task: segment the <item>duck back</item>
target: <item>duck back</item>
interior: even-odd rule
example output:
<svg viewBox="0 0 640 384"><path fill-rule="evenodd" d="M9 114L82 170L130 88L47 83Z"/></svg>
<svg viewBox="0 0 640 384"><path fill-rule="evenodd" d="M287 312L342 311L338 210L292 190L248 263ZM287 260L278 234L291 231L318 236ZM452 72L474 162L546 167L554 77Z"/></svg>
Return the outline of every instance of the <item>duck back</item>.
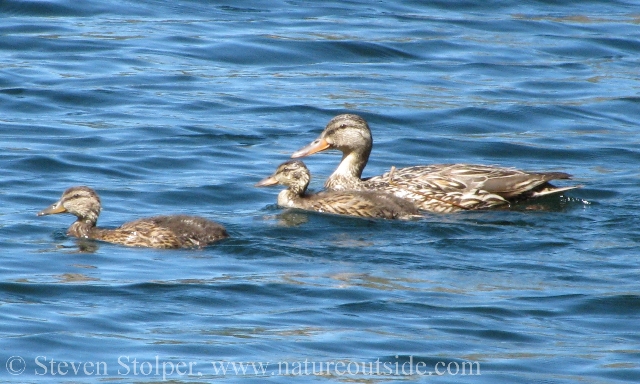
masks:
<svg viewBox="0 0 640 384"><path fill-rule="evenodd" d="M126 223L120 227L112 230L96 228L92 231L90 237L96 239L118 244L159 248L181 248L202 247L228 237L226 230L221 225L201 217L182 215L172 215L170 216L159 216L141 219Z"/></svg>
<svg viewBox="0 0 640 384"><path fill-rule="evenodd" d="M314 195L306 196L301 199L303 208L321 212L362 217L392 219L409 219L418 217L419 213L416 205L409 201L401 199L387 193L367 191L326 191Z"/></svg>

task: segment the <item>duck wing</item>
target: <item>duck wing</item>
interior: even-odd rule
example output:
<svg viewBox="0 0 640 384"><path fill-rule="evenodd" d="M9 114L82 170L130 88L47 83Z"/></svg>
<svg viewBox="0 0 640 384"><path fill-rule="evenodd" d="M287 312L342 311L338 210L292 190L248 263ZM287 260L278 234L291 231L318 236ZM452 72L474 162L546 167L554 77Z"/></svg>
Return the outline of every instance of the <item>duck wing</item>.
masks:
<svg viewBox="0 0 640 384"><path fill-rule="evenodd" d="M132 246L140 246L160 248L202 247L229 236L226 231L221 225L201 217L182 215L172 215L170 216L159 216L140 219L126 223L114 230L102 231L95 236L101 240Z"/></svg>
<svg viewBox="0 0 640 384"><path fill-rule="evenodd" d="M378 183L383 182L391 176L395 182L401 182L411 187L426 186L436 189L440 189L446 192L481 191L497 195L507 200L521 198L536 197L578 188L577 186L558 188L550 184L549 181L560 179L570 179L571 175L561 172L527 172L512 168L469 164L439 164L441 165L418 166L403 168L369 179L367 183Z"/></svg>
<svg viewBox="0 0 640 384"><path fill-rule="evenodd" d="M351 191L327 191L305 197L304 207L318 212L323 212L344 215L373 218L396 219L410 219L419 216L418 208L411 202L395 197L394 195L383 192Z"/></svg>
<svg viewBox="0 0 640 384"><path fill-rule="evenodd" d="M202 247L222 239L229 237L225 228L221 225L212 221L199 216L178 215L158 216L146 219L153 223L159 228L164 228L175 234L182 244L182 247Z"/></svg>
<svg viewBox="0 0 640 384"><path fill-rule="evenodd" d="M135 247L172 248L178 248L182 246L182 243L175 233L168 229L163 227L159 227L153 222L145 218L126 223L119 227L114 229L93 228L90 233L90 238L123 245Z"/></svg>

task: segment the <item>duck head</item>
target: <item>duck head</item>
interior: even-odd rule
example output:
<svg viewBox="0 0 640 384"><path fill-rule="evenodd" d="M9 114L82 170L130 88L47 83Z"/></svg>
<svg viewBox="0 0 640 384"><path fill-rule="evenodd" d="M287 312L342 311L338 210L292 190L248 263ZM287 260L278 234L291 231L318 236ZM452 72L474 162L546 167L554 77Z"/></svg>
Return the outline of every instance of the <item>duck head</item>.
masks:
<svg viewBox="0 0 640 384"><path fill-rule="evenodd" d="M270 186L278 184L286 186L292 191L298 195L304 194L311 178L309 170L302 161L296 160L292 160L281 164L272 175L255 184L256 187Z"/></svg>
<svg viewBox="0 0 640 384"><path fill-rule="evenodd" d="M341 151L346 156L351 153L357 153L359 157L364 159L366 164L373 144L370 129L366 121L360 116L353 114L342 114L333 118L327 125L319 137L308 145L298 150L291 155L292 158L299 158L304 157L329 149L336 149Z"/></svg>
<svg viewBox="0 0 640 384"><path fill-rule="evenodd" d="M77 186L66 189L59 200L36 215L41 216L62 213L69 213L74 215L80 220L90 222L96 224L101 208L100 200L96 192L91 188L84 186Z"/></svg>

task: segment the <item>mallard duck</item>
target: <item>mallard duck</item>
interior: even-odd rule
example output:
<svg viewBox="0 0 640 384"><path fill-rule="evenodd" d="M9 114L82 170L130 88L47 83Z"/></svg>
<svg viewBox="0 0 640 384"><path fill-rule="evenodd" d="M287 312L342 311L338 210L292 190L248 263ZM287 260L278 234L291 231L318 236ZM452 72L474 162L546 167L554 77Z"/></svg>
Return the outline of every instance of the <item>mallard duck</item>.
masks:
<svg viewBox="0 0 640 384"><path fill-rule="evenodd" d="M70 236L93 239L130 246L161 248L181 248L202 247L228 237L225 228L219 224L198 216L176 215L150 217L128 222L117 228L113 229L98 228L96 225L101 209L100 199L94 190L85 186L76 186L68 189L63 193L61 199L37 214L41 216L68 212L76 216L77 220L71 225L66 234Z"/></svg>
<svg viewBox="0 0 640 384"><path fill-rule="evenodd" d="M338 167L325 183L325 188L332 190L364 190L387 191L401 198L411 200L422 210L445 213L463 210L475 210L507 205L512 201L538 197L561 192L580 187L576 186L558 188L548 182L557 179L569 179L571 175L560 172L526 172L511 168L466 164L442 164L406 167L366 179L360 179L372 148L372 138L370 129L367 123L362 117L352 114L342 114L333 118L316 140L292 154L291 158L300 158L329 149L338 149L344 154Z"/></svg>
<svg viewBox="0 0 640 384"><path fill-rule="evenodd" d="M306 194L306 190L311 179L310 172L303 162L291 160L284 163L279 166L274 174L258 182L255 186L260 187L279 184L289 187L279 193L277 202L279 206L334 214L373 218L398 219L409 219L418 217L417 207L411 202L398 198L391 194L382 192L362 191L326 191L315 194Z"/></svg>

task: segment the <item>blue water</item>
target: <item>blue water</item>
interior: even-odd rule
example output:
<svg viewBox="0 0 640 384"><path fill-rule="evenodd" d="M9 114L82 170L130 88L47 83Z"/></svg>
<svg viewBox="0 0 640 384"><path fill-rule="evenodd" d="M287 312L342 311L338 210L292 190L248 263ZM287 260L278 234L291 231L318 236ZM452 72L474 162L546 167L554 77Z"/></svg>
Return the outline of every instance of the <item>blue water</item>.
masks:
<svg viewBox="0 0 640 384"><path fill-rule="evenodd" d="M0 2L0 242L0 382L207 382L220 379L286 382L591 383L640 382L640 293L638 247L640 240L640 3L631 1L466 1L462 2L276 1L9 1ZM369 121L376 143L364 176L378 175L395 165L465 162L571 173L583 188L542 202L542 208L432 215L415 222L374 221L283 211L275 206L278 188L256 189L253 184L270 173L293 152L313 140L334 115L357 112ZM206 249L174 251L130 248L66 237L71 216L36 217L37 212L58 199L64 188L86 184L98 190L104 205L99 224L107 227L145 216L168 213L197 214L225 224L232 238ZM339 162L340 153L333 152L304 159L314 176L311 187L317 191ZM254 364L243 373L238 364Z"/></svg>

